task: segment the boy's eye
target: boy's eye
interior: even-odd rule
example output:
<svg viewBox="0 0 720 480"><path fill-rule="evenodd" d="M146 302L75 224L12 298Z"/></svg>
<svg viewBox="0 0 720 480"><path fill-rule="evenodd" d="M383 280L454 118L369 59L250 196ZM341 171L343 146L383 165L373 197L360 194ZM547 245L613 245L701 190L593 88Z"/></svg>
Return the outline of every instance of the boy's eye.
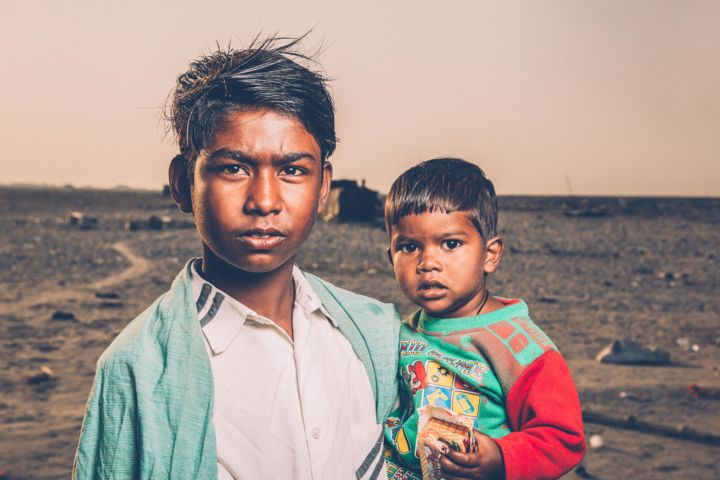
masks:
<svg viewBox="0 0 720 480"><path fill-rule="evenodd" d="M229 174L234 175L241 173L245 172L244 171L240 165L236 164L228 164L226 165L222 165L220 168L221 172Z"/></svg>
<svg viewBox="0 0 720 480"><path fill-rule="evenodd" d="M289 166L282 167L281 174L287 176L298 176L306 174L307 172L306 170L300 167L291 165L287 165Z"/></svg>
<svg viewBox="0 0 720 480"><path fill-rule="evenodd" d="M454 239L444 240L443 244L447 249L452 250L453 250L457 248L461 245L461 241L457 240Z"/></svg>
<svg viewBox="0 0 720 480"><path fill-rule="evenodd" d="M397 247L399 252L406 253L414 253L418 249L417 245L410 243L405 243L407 244L402 244Z"/></svg>

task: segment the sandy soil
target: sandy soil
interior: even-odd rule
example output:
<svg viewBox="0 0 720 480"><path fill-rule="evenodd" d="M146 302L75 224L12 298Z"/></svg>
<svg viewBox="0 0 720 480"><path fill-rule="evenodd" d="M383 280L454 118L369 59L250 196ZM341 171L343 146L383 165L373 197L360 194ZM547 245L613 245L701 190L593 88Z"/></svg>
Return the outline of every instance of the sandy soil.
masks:
<svg viewBox="0 0 720 480"><path fill-rule="evenodd" d="M720 279L718 274L720 201L600 199L589 204L603 206L608 216L597 218L569 218L562 214L578 199L502 198L501 230L509 246L501 271L491 282L491 292L526 299L535 320L553 339L570 363L585 408L619 418L630 415L654 424L720 434L720 400L694 398L687 393L688 383L720 387ZM126 220L147 218L151 214L187 219L157 192L100 191L4 188L0 190L0 372L0 469L13 479L68 478L85 405L99 355L121 329L167 287L184 262L200 250L194 229L128 232L121 229ZM583 465L591 478L686 479L720 478L720 447L586 423L587 435L602 435L604 447L589 450ZM299 265L341 286L397 304L405 314L413 310L396 287L384 254L385 234L376 226L319 223L298 258ZM674 365L666 367L611 366L595 363L594 355L609 342L624 335L669 351ZM65 225L67 214L75 209L99 218L100 228L86 231ZM27 382L44 365L53 370L52 380L33 384ZM58 309L75 315L70 320L51 320ZM699 346L696 352L676 344L679 337ZM574 471L566 478L581 478Z"/></svg>

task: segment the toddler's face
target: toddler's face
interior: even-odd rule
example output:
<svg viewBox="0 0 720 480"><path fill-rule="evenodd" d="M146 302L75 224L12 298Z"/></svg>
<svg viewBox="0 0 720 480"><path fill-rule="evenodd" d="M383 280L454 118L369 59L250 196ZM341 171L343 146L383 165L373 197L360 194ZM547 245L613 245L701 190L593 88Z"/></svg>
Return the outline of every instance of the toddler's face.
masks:
<svg viewBox="0 0 720 480"><path fill-rule="evenodd" d="M391 230L390 254L397 280L404 294L414 303L434 317L455 318L476 315L482 303L485 291L485 278L486 250L481 236L466 212L455 212L451 213L433 212L405 216Z"/></svg>

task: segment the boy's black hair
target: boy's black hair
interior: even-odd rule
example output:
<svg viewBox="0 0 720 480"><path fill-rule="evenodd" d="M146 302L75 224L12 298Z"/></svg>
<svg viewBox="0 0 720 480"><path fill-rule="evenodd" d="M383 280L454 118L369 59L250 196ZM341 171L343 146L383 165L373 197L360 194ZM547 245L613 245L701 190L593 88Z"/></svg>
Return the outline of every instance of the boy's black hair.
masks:
<svg viewBox="0 0 720 480"><path fill-rule="evenodd" d="M397 225L402 218L409 215L438 211L443 213L466 212L470 215L471 220L479 232L484 242L497 235L497 221L498 215L497 200L493 184L479 167L462 159L452 158L439 158L425 161L407 170L394 181L386 198L385 207L385 221L389 235L393 225Z"/></svg>
<svg viewBox="0 0 720 480"><path fill-rule="evenodd" d="M257 108L268 108L296 117L319 144L322 162L333 153L337 142L334 123L334 104L326 86L327 78L322 74L310 69L307 65L315 62L312 58L297 52L294 48L305 36L294 39L274 36L263 40L255 39L247 49L239 50L222 48L191 63L188 70L178 77L176 87L168 100L166 117L176 136L180 151L189 169L191 178L196 158L201 151L214 141L215 135L227 127L228 117L235 112Z"/></svg>

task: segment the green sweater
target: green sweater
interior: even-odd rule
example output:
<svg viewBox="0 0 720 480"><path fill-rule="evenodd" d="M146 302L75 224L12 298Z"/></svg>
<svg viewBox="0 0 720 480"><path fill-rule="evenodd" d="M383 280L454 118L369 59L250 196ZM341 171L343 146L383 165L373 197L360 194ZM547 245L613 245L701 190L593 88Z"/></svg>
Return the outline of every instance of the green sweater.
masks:
<svg viewBox="0 0 720 480"><path fill-rule="evenodd" d="M211 370L193 296L188 263L175 279L170 289L128 325L100 357L83 424L73 470L73 479L217 479L216 439L212 420L214 392ZM312 275L305 275L366 368L375 397L378 423L382 423L397 398L396 373L400 317L393 306L343 290Z"/></svg>
<svg viewBox="0 0 720 480"><path fill-rule="evenodd" d="M392 456L388 461L389 474L394 474L396 478L415 478L405 470L408 466L419 479L420 462L416 454L418 431L418 410L425 405L438 406L472 418L475 429L495 439L504 437L523 423L513 418L513 404L526 405L531 395L520 394L522 399L511 393L521 384L531 384L536 378L528 376L528 368L548 352L557 353L555 345L530 319L526 305L523 301L501 299L505 306L493 312L466 318L433 318L421 310L403 325L400 332L399 369L402 404L391 413L386 423L385 433L388 444L393 446ZM559 355L549 361L564 363ZM553 395L546 390L543 395ZM529 446L525 453L532 453ZM507 472L509 478L516 478ZM570 379L570 388L574 390Z"/></svg>

